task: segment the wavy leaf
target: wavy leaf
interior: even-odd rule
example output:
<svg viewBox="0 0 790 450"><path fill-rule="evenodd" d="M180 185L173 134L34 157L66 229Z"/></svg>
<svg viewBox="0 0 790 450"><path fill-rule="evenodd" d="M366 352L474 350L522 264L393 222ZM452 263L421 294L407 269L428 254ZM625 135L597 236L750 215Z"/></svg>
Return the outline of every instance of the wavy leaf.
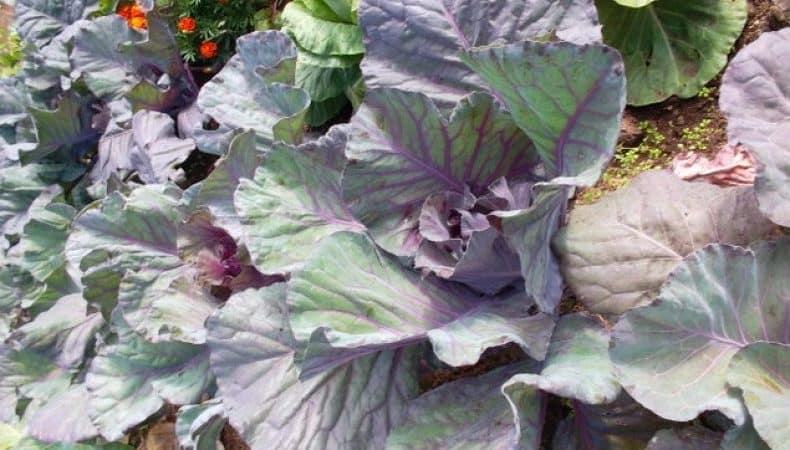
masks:
<svg viewBox="0 0 790 450"><path fill-rule="evenodd" d="M790 77L784 63L790 55L790 30L784 29L776 32L764 33L758 40L746 47L733 58L722 80L720 100L720 107L728 120L728 136L731 144L745 144L758 161L758 172L755 186L761 211L777 224L790 227L790 140L787 131L790 126Z"/></svg>
<svg viewBox="0 0 790 450"><path fill-rule="evenodd" d="M280 140L297 144L301 138L304 114L311 100L305 91L282 83L286 77L292 79L296 48L287 36L279 32L252 32L239 38L237 42L238 53L201 89L197 102L201 110L226 126L253 130L261 143L268 145Z"/></svg>
<svg viewBox="0 0 790 450"><path fill-rule="evenodd" d="M381 352L333 369L305 382L299 382L293 361L298 346L289 328L284 284L277 284L260 290L248 290L236 294L208 320L212 372L216 374L218 387L230 421L252 448L262 447L321 450L357 450L382 447L390 427L400 419L408 401L417 394L414 354L405 350Z"/></svg>
<svg viewBox="0 0 790 450"><path fill-rule="evenodd" d="M239 181L235 196L235 204L241 223L243 238L257 266L268 273L286 272L299 267L322 238L344 230L359 232L364 232L364 226L355 220L344 204L340 186L341 172L345 164L343 153L346 143L346 135L336 127L319 140L295 148L283 145L267 152L263 162L251 179L243 179Z"/></svg>
<svg viewBox="0 0 790 450"><path fill-rule="evenodd" d="M505 298L482 298L471 290L433 278L421 279L420 275L405 268L391 256L380 254L366 236L345 232L324 239L299 272L294 273L289 282L288 300L291 322L296 339L308 344L301 362L301 376L307 378L350 360L386 349L397 348L435 337L434 348L438 357L448 363L476 362L485 347L503 344L513 340L522 345L535 358L542 359L553 323L540 316L529 316L530 303L525 295L516 293ZM486 326L493 318L498 326ZM343 267L341 274L336 271L337 267Z"/></svg>
<svg viewBox="0 0 790 450"><path fill-rule="evenodd" d="M719 409L740 425L744 420L740 404L727 389L726 382L730 361L739 350L757 341L785 343L790 335L790 312L786 296L790 281L785 275L790 269L790 240L785 239L775 242L761 242L750 249L716 244L705 247L689 256L670 274L657 299L650 305L634 309L624 314L614 329L610 353L623 387L640 403L665 418L680 421L691 420L704 410Z"/></svg>
<svg viewBox="0 0 790 450"><path fill-rule="evenodd" d="M462 97L487 86L459 57L461 53L474 47L536 39L546 39L556 35L560 39L581 44L600 41L601 36L594 7L591 2L583 0L531 0L527 2L496 2L482 3L471 0L362 0L359 6L359 21L363 34L366 56L362 63L362 70L366 85L371 89L388 87L423 93L441 107L453 107Z"/></svg>

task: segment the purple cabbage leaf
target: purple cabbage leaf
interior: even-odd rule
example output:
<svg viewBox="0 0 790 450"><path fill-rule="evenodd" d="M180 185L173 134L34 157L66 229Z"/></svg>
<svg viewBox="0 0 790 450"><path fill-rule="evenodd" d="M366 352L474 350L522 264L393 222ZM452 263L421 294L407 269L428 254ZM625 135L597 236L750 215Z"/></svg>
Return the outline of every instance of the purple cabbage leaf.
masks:
<svg viewBox="0 0 790 450"><path fill-rule="evenodd" d="M216 76L211 79L201 90L196 103L201 111L230 129L249 129L254 131L261 143L270 145L278 140L298 144L303 133L304 115L310 103L310 96L303 90L292 86L294 73L295 46L285 34L275 31L249 33L237 39L237 52Z"/></svg>
<svg viewBox="0 0 790 450"><path fill-rule="evenodd" d="M402 423L388 436L386 449L391 450L446 450L462 448L469 450L538 450L540 445L541 411L546 399L544 395L534 389L521 387L512 389L506 399L501 387L513 374L535 370L535 363L526 362L508 365L478 377L462 379L443 385L424 394L411 402L406 410ZM512 407L519 411L516 419Z"/></svg>
<svg viewBox="0 0 790 450"><path fill-rule="evenodd" d="M763 34L758 40L741 50L730 63L722 80L720 106L728 121L728 136L731 143L745 145L759 162L755 187L761 211L774 222L782 226L790 226L790 128L790 76L785 63L790 55L790 29Z"/></svg>
<svg viewBox="0 0 790 450"><path fill-rule="evenodd" d="M152 342L180 341L195 344L205 343L204 321L221 302L228 290L264 285L272 280L262 275L250 265L232 237L223 229L212 225L211 214L203 210L191 211L186 197L176 186L148 185L139 187L126 196L116 192L82 211L76 218L66 246L66 254L70 262L82 271L82 282L86 287L86 298L96 303L113 307L117 302L120 313L131 328Z"/></svg>
<svg viewBox="0 0 790 450"><path fill-rule="evenodd" d="M223 307L215 312L207 322L212 371L217 378L218 394L222 399L230 422L252 448L323 449L354 450L368 448L382 448L390 427L400 419L408 401L417 395L416 355L413 349L390 350L360 358L322 373L306 381L300 381L295 364L299 346L289 325L285 285L280 283L258 290L251 289L234 294Z"/></svg>
<svg viewBox="0 0 790 450"><path fill-rule="evenodd" d="M763 364L764 353L775 352L778 364L787 357L781 356L782 346L754 348L756 342L787 344L790 333L790 307L787 300L790 240L784 239L774 242L760 242L747 249L730 245L712 244L688 256L672 271L654 303L627 311L614 328L610 353L623 387L634 399L660 416L677 421L691 420L704 411L717 409L729 417L739 426L748 418L732 387L740 387L747 395L746 407L755 419L755 427L765 440L781 438L781 430L775 425L770 403L756 402L748 397L760 388L744 381L744 374L755 373L764 378L782 368Z"/></svg>
<svg viewBox="0 0 790 450"><path fill-rule="evenodd" d="M531 0L524 2L489 2L483 3L465 0L362 0L359 6L359 23L362 30L366 53L361 65L364 81L368 88L394 88L423 93L442 108L454 106L461 98L472 92L487 88L477 72L466 65L459 55L475 47L529 40L546 40L554 37L579 44L601 42L601 32L593 2L585 0Z"/></svg>
<svg viewBox="0 0 790 450"><path fill-rule="evenodd" d="M164 112L174 112L191 104L196 98L197 88L189 72L182 61L174 36L170 31L166 20L152 13L148 13L148 30L141 32L130 28L123 18L115 14L90 21L78 22L74 39L74 47L70 55L73 70L71 76L76 81L82 80L94 95L106 102L127 98L136 109L152 109Z"/></svg>
<svg viewBox="0 0 790 450"><path fill-rule="evenodd" d="M343 152L346 145L346 135L336 128L315 142L306 143L296 148L283 144L268 151L262 156L263 162L250 178L239 181L233 201L240 220L243 239L250 251L256 265L268 272L285 272L297 268L312 251L322 238L341 231L363 232L366 228L355 219L344 203L340 183L341 175L346 162ZM222 189L227 190L228 185L222 185Z"/></svg>
<svg viewBox="0 0 790 450"><path fill-rule="evenodd" d="M402 266L398 260L377 250L369 238L356 233L344 232L325 237L299 271L293 273L288 283L288 298L291 326L296 339L306 345L300 363L300 376L308 378L350 360L386 349L393 349L429 340L438 358L451 365L464 365L476 362L486 348L516 341L531 356L539 360L543 359L554 324L552 317L543 313L531 314L529 298L518 290L492 298L485 298L460 284L448 282L429 276L423 279L420 274Z"/></svg>
<svg viewBox="0 0 790 450"><path fill-rule="evenodd" d="M577 313L561 317L553 334L542 369L537 373L526 373L516 374L504 384L502 391L507 392L517 389L527 390L531 389L547 394L551 394L567 399L573 411L571 415L561 420L552 440L552 448L556 450L611 448L643 448L656 431L672 425L669 421L662 419L632 400L622 390L608 353L610 332L595 319ZM533 431L540 434L540 429Z"/></svg>
<svg viewBox="0 0 790 450"><path fill-rule="evenodd" d="M141 110L133 115L129 129L118 129L104 134L99 141L97 159L91 171L91 179L95 182L105 182L113 173L134 171L143 183L165 183L169 181L179 181L183 176L183 171L175 168L184 161L195 148L195 142L191 139L180 139L175 132L175 123L170 116L155 111Z"/></svg>
<svg viewBox="0 0 790 450"><path fill-rule="evenodd" d="M100 347L87 372L85 384L91 397L88 412L92 422L103 437L111 441L119 439L130 429L160 410L166 402L177 405L197 403L213 383L213 376L209 369L209 356L207 346L176 342L151 343L134 332L116 309L113 319L113 327L117 336L117 342Z"/></svg>
<svg viewBox="0 0 790 450"><path fill-rule="evenodd" d="M564 279L581 303L592 312L606 314L621 314L634 307L651 302L668 275L684 257L710 243L745 245L768 236L774 225L758 211L754 188L750 186L725 188L703 183L685 182L667 171L651 171L637 176L626 187L605 196L594 204L577 206L569 215L568 224L559 231L554 239L553 246L559 258Z"/></svg>

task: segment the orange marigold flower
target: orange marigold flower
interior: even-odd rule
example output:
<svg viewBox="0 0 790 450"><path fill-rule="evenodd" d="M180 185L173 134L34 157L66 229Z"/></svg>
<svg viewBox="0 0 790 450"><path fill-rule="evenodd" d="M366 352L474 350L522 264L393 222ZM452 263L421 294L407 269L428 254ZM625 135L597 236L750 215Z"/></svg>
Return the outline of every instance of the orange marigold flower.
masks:
<svg viewBox="0 0 790 450"><path fill-rule="evenodd" d="M132 16L132 5L128 4L120 8L117 13L128 21Z"/></svg>
<svg viewBox="0 0 790 450"><path fill-rule="evenodd" d="M132 17L128 22L130 27L137 29L147 29L147 19L144 17Z"/></svg>
<svg viewBox="0 0 790 450"><path fill-rule="evenodd" d="M177 26L178 30L183 33L190 33L194 32L197 28L197 23L194 18L190 17L183 17L178 21Z"/></svg>
<svg viewBox="0 0 790 450"><path fill-rule="evenodd" d="M199 48L199 52L202 57L208 59L215 57L217 54L218 48L216 43L212 41L205 41L200 44Z"/></svg>

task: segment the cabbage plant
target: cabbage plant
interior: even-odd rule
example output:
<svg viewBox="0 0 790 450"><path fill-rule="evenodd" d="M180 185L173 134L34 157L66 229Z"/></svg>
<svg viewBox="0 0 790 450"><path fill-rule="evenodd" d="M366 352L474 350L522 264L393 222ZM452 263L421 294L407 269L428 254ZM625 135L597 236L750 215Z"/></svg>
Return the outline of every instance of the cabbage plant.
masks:
<svg viewBox="0 0 790 450"><path fill-rule="evenodd" d="M731 49L744 27L747 17L747 0L703 0L692 2L677 0L595 0L603 29L604 41L622 52L628 80L628 103L634 105L645 105L660 102L674 95L683 98L693 97L725 67Z"/></svg>
<svg viewBox="0 0 790 450"><path fill-rule="evenodd" d="M282 22L282 30L292 38L298 49L298 55L295 71L295 84L308 92L312 101L306 118L308 125L319 126L338 115L351 101L357 100L361 73L359 67L364 51L361 31L357 23L357 10L358 2L354 0L316 0L307 1L297 0L288 3L284 8L279 18Z"/></svg>

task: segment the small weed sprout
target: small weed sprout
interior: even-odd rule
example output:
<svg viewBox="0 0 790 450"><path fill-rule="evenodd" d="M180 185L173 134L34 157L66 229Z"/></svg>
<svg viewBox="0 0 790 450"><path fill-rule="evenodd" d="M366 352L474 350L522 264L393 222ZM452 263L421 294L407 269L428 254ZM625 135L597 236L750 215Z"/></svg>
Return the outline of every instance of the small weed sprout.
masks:
<svg viewBox="0 0 790 450"><path fill-rule="evenodd" d="M640 173L665 166L668 159L661 147L666 139L650 121L641 121L639 127L645 136L637 147L618 146L614 156L614 162L604 173L600 182L594 187L583 191L576 200L581 204L587 204L597 201L605 192L615 190L624 186L634 177Z"/></svg>
<svg viewBox="0 0 790 450"><path fill-rule="evenodd" d="M700 90L697 95L698 97L703 98L710 98L714 93L716 88L712 88L705 86L700 89Z"/></svg>
<svg viewBox="0 0 790 450"><path fill-rule="evenodd" d="M682 142L678 145L682 151L706 151L709 144L711 132L710 127L712 123L711 119L706 118L699 122L696 126L689 128L684 128L682 132Z"/></svg>

